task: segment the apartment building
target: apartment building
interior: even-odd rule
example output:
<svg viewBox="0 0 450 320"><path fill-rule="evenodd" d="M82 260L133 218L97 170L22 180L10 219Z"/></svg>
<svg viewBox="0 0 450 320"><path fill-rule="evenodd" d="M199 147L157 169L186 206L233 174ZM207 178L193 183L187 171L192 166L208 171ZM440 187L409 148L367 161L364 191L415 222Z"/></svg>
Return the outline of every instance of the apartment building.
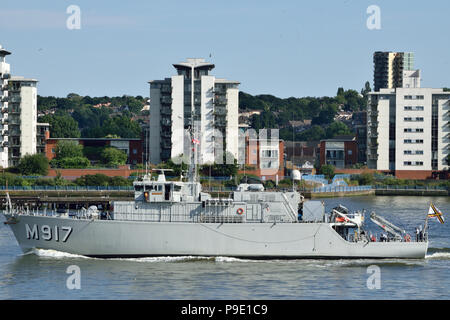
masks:
<svg viewBox="0 0 450 320"><path fill-rule="evenodd" d="M442 89L420 88L398 88L394 89L381 89L377 92L369 93L367 124L367 162L369 168L384 171L395 172L396 177L423 179L432 177L433 172L449 169L447 158L450 152L450 93Z"/></svg>
<svg viewBox="0 0 450 320"><path fill-rule="evenodd" d="M100 153L101 148L112 147L117 148L127 154L127 164L133 164L133 165L142 163L144 159L143 156L144 145L143 140L144 136L140 138L49 138L46 142L45 154L49 161L50 161L56 157L56 153L58 142L63 141L71 141L84 147L89 147L98 148ZM100 159L100 154L93 154L89 160L94 163Z"/></svg>
<svg viewBox="0 0 450 320"><path fill-rule="evenodd" d="M200 164L210 163L222 161L223 155L227 152L238 160L238 96L239 92L238 88L239 82L217 78L209 73L216 65L207 62L203 59L190 58L183 62L172 65L177 70L177 75L161 80L150 81L150 162L156 164L181 155L190 156L192 151L192 143L188 130L194 130L197 147L196 161Z"/></svg>
<svg viewBox="0 0 450 320"><path fill-rule="evenodd" d="M284 141L276 138L254 138L246 136L245 139L245 165L253 167L253 170L248 171L248 173L257 175L263 180L269 180L278 181L278 179L283 179L284 175L285 160L284 155Z"/></svg>
<svg viewBox="0 0 450 320"><path fill-rule="evenodd" d="M332 165L338 169L343 169L356 164L358 161L358 146L357 141L355 136L337 136L332 139L322 140L320 143L320 165Z"/></svg>
<svg viewBox="0 0 450 320"><path fill-rule="evenodd" d="M378 91L383 88L420 87L420 70L414 70L414 54L411 52L383 52L379 51L374 53L373 57L374 67L374 91Z"/></svg>
<svg viewBox="0 0 450 320"><path fill-rule="evenodd" d="M6 56L12 54L6 50L0 45L0 112L0 134L1 132L0 141L0 166L4 168L8 167L8 147L9 143L8 138L8 99L9 101L8 92L8 81L11 76L10 73L10 64L6 63Z"/></svg>

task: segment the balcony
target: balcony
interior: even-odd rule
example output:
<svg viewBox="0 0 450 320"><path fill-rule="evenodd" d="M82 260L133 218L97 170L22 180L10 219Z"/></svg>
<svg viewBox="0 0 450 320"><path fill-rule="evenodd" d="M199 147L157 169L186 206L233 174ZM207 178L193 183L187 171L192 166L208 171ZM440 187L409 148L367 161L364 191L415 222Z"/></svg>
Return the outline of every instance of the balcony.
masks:
<svg viewBox="0 0 450 320"><path fill-rule="evenodd" d="M219 127L226 127L227 125L227 121L225 120L221 121L216 121L214 122L214 126Z"/></svg>
<svg viewBox="0 0 450 320"><path fill-rule="evenodd" d="M225 108L217 107L219 108L215 108L213 112L214 115L226 115L227 113L227 109Z"/></svg>
<svg viewBox="0 0 450 320"><path fill-rule="evenodd" d="M166 140L162 140L164 141L161 141L160 145L162 149L171 149L172 146L170 142Z"/></svg>
<svg viewBox="0 0 450 320"><path fill-rule="evenodd" d="M10 79L11 78L11 74L9 73L4 73L1 75L1 79Z"/></svg>
<svg viewBox="0 0 450 320"><path fill-rule="evenodd" d="M9 97L5 96L1 97L0 98L0 102L8 102L9 101Z"/></svg>
<svg viewBox="0 0 450 320"><path fill-rule="evenodd" d="M224 95L222 94L226 94L226 88L220 87L215 87L214 89L214 93Z"/></svg>
<svg viewBox="0 0 450 320"><path fill-rule="evenodd" d="M19 96L14 95L10 97L9 101L12 103L20 103L21 101L21 97Z"/></svg>
<svg viewBox="0 0 450 320"><path fill-rule="evenodd" d="M163 93L171 93L171 87L169 86L162 86L161 91Z"/></svg>
<svg viewBox="0 0 450 320"><path fill-rule="evenodd" d="M166 107L162 107L160 113L164 115L171 115L172 113L172 112L171 108Z"/></svg>
<svg viewBox="0 0 450 320"><path fill-rule="evenodd" d="M164 118L162 119L161 120L161 125L164 126L170 126L172 125L172 121L170 119Z"/></svg>
<svg viewBox="0 0 450 320"><path fill-rule="evenodd" d="M161 136L161 137L165 138L169 138L173 135L172 134L170 131L166 131L164 130L160 132Z"/></svg>
<svg viewBox="0 0 450 320"><path fill-rule="evenodd" d="M18 119L12 119L10 120L6 119L9 123L9 125L15 126L19 126L21 123L22 122Z"/></svg>
<svg viewBox="0 0 450 320"><path fill-rule="evenodd" d="M217 105L226 105L227 103L227 98L219 96L216 95L214 99L214 104Z"/></svg>
<svg viewBox="0 0 450 320"><path fill-rule="evenodd" d="M172 104L172 98L169 96L162 96L160 100L161 104Z"/></svg>

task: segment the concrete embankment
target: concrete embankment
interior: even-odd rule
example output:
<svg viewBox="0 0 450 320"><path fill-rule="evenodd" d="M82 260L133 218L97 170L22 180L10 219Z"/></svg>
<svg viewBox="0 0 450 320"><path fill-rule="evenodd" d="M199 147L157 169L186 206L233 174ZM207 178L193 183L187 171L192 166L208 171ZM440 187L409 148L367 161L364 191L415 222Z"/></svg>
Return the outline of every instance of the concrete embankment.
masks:
<svg viewBox="0 0 450 320"><path fill-rule="evenodd" d="M8 192L13 203L20 205L37 206L44 203L50 204L61 205L66 204L71 206L76 205L92 205L101 204L105 205L110 203L113 201L133 201L134 195L132 190L7 190L0 190L0 197L2 200L0 206L4 206L5 204L6 193Z"/></svg>
<svg viewBox="0 0 450 320"><path fill-rule="evenodd" d="M380 196L448 196L450 195L448 190L442 189L375 189L375 195Z"/></svg>
<svg viewBox="0 0 450 320"><path fill-rule="evenodd" d="M343 191L325 192L303 191L302 194L304 197L309 199L320 198L342 197L353 196L360 196L375 195L375 190L371 189L373 190L350 191Z"/></svg>

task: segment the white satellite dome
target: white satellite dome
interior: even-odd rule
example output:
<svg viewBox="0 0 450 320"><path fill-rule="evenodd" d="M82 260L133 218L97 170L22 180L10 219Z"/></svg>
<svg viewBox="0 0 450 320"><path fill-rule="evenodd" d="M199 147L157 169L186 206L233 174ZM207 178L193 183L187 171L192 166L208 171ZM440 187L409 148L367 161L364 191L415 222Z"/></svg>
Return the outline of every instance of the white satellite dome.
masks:
<svg viewBox="0 0 450 320"><path fill-rule="evenodd" d="M295 180L301 180L301 174L299 170L293 170L292 173L292 179Z"/></svg>

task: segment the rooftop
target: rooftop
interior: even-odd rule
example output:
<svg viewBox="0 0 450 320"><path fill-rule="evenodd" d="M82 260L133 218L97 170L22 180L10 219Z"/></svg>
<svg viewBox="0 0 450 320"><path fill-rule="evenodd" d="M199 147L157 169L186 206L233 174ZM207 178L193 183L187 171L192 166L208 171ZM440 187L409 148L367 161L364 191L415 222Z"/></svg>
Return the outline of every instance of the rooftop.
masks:
<svg viewBox="0 0 450 320"><path fill-rule="evenodd" d="M10 81L25 82L38 82L38 80L30 78L25 78L21 76L12 76L9 81L12 82Z"/></svg>
<svg viewBox="0 0 450 320"><path fill-rule="evenodd" d="M206 68L210 70L214 68L215 66L214 64L206 62L205 59L199 58L188 58L187 57L186 62L181 62L177 64L173 64L174 67L178 69L179 68L189 68L189 69L193 67L196 68Z"/></svg>
<svg viewBox="0 0 450 320"><path fill-rule="evenodd" d="M11 52L8 51L4 49L3 48L0 44L0 56L4 56L12 54L11 53Z"/></svg>

